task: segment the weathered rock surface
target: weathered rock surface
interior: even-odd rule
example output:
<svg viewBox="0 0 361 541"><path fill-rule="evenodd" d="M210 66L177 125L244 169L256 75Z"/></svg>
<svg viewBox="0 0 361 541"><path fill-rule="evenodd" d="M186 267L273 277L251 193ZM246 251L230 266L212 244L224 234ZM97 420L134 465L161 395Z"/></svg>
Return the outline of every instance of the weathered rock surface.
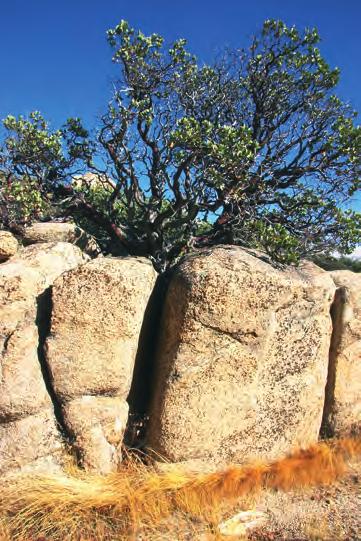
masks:
<svg viewBox="0 0 361 541"><path fill-rule="evenodd" d="M48 408L41 411L34 415L28 416L18 420L2 424L0 424L0 474L13 470L21 469L34 463L42 459L53 457L57 455L61 455L62 447L52 408Z"/></svg>
<svg viewBox="0 0 361 541"><path fill-rule="evenodd" d="M14 332L9 336L1 356L1 363L0 372L1 376L0 389L0 423L20 418L35 413L44 407L51 407L51 402L44 382L38 357L38 330L33 319L29 317L24 319Z"/></svg>
<svg viewBox="0 0 361 541"><path fill-rule="evenodd" d="M164 309L156 364L154 401L150 412L149 447L172 461L208 460L217 463L247 460L255 457L271 459L289 451L293 446L309 444L317 440L322 418L331 329L330 308L335 288L328 273L316 271L309 265L302 269L277 270L265 262L236 247L217 247L186 259L172 277Z"/></svg>
<svg viewBox="0 0 361 541"><path fill-rule="evenodd" d="M46 355L54 389L59 399L63 404L83 396L92 395L114 396L125 401L129 392L140 332L146 307L156 279L156 274L150 262L144 259L134 258L100 258L63 275L53 285L53 307L51 333L46 343ZM81 412L75 423L74 409L66 409L65 423L74 433L78 441L78 447L83 441L82 452L85 458L85 463L101 470L114 468L120 456L111 458L113 450L106 445L101 428L89 435L89 414L94 415L102 426L101 413L96 402L90 403L84 401L76 404L82 404ZM111 415L123 420L119 412L119 403ZM106 453L112 462L106 466ZM86 436L80 428L84 421ZM95 438L99 439L99 444L95 447Z"/></svg>
<svg viewBox="0 0 361 541"><path fill-rule="evenodd" d="M67 243L49 243L25 248L7 262L0 266L0 337L2 344L0 371L0 420L11 420L31 414L48 404L50 406L49 397L45 386L38 357L38 326L41 308L47 309L41 305L45 302L44 293L54 280L58 276L65 271L73 268L86 261L86 257L81 252L79 248Z"/></svg>
<svg viewBox="0 0 361 541"><path fill-rule="evenodd" d="M84 255L79 247L74 246L70 243L60 241L58 242L52 242L29 246L24 248L5 265L0 266L2 270L13 265L19 264L28 269L36 272L36 282L34 291L29 292L39 294L46 288L53 284L54 280L64 272L74 268L90 259L85 253Z"/></svg>
<svg viewBox="0 0 361 541"><path fill-rule="evenodd" d="M25 245L40 243L55 242L66 242L74 244L91 257L95 257L100 254L100 249L94 238L89 235L84 231L73 223L51 222L38 222L26 228L23 239Z"/></svg>
<svg viewBox="0 0 361 541"><path fill-rule="evenodd" d="M85 396L72 400L64 405L63 410L64 421L70 434L75 437L75 444L81 456L82 465L88 470L95 470L100 473L105 474L110 472L119 464L121 457L121 447L128 417L128 404L123 398L117 397L95 396Z"/></svg>
<svg viewBox="0 0 361 541"><path fill-rule="evenodd" d="M49 287L60 274L85 262L88 258L82 254L80 249L70 244L62 243L51 243L24 248L7 262L0 266L0 337L2 345L0 356L0 424L1 436L0 451L0 471L17 464L18 460L23 464L27 459L32 460L42 455L41 447L50 452L53 446L50 438L48 443L46 433L39 431L38 411L52 411L52 405L43 376L39 354L39 328L41 335L44 315L50 319L50 309L48 303L50 299ZM34 429L34 434L21 440L25 427L30 434ZM25 448L17 459L20 444ZM10 443L13 433L15 439L13 448ZM55 418L52 412L52 422L55 427Z"/></svg>
<svg viewBox="0 0 361 541"><path fill-rule="evenodd" d="M11 232L0 230L0 262L6 261L16 253L18 249L19 245L17 240Z"/></svg>
<svg viewBox="0 0 361 541"><path fill-rule="evenodd" d="M332 310L332 315L334 323L334 329L330 351L330 368L325 407L325 422L327 430L333 435L345 435L361 429L361 275L350 271L344 270L340 271L334 271L330 273L338 289L336 293L335 300Z"/></svg>
<svg viewBox="0 0 361 541"><path fill-rule="evenodd" d="M145 309L154 285L156 274L151 264L146 260L135 258L100 258L63 275L53 284L53 306L51 332L46 344L47 360L52 376L54 388L59 398L63 401L85 395L103 394L126 397L129 389L137 346Z"/></svg>

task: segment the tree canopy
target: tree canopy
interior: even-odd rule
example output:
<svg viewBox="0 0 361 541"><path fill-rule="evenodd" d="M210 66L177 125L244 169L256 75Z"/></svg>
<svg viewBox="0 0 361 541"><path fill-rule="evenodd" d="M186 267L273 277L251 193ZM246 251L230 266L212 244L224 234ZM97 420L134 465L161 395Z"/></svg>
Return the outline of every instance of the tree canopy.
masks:
<svg viewBox="0 0 361 541"><path fill-rule="evenodd" d="M361 215L349 209L349 201L360 187L361 127L355 124L356 113L335 95L340 72L328 66L317 47L320 40L317 30L308 28L302 32L279 21L268 20L246 50L227 50L210 65L201 64L187 49L185 40L181 39L167 47L160 35L146 36L123 21L106 33L117 71L113 94L92 136L78 119L69 119L60 130L52 130L39 112L34 112L28 118L8 116L4 121L4 135L0 153L0 217L4 228L54 216L71 216L100 239L104 250L110 253L128 253L150 257L158 270L164 270L182 255L198 247L221 243L232 243L264 250L276 261L296 263L300 257L336 250L349 254L361 240Z"/></svg>

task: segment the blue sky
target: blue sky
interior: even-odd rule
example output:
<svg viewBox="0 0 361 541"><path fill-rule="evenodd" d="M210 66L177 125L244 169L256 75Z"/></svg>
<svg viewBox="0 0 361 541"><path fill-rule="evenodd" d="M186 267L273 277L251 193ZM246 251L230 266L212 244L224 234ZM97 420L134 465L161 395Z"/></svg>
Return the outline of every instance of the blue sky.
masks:
<svg viewBox="0 0 361 541"><path fill-rule="evenodd" d="M164 35L167 41L186 36L190 48L203 61L208 61L217 50L225 45L239 46L248 44L250 35L268 18L281 18L287 23L302 26L318 26L323 40L321 50L330 63L341 68L343 78L338 93L361 111L361 0L224 0L220 1L202 0L78 0L0 0L0 52L1 70L0 99L0 119L9 113L17 114L39 109L57 125L70 115L79 115L92 125L106 102L109 94L112 69L109 51L104 32L123 18L146 33L156 32Z"/></svg>
<svg viewBox="0 0 361 541"><path fill-rule="evenodd" d="M317 25L322 38L321 51L330 64L341 69L341 83L337 94L361 112L361 0L207 0L76 0L0 0L0 61L1 65L0 98L0 118L13 114L27 113L34 109L41 110L56 128L69 116L81 116L88 127L93 127L108 99L112 74L111 55L105 37L106 30L114 26L123 18L145 33L160 32L169 42L181 36L188 39L189 47L201 61L207 62L223 46L247 46L250 37L267 18L281 18L287 23L301 27Z"/></svg>

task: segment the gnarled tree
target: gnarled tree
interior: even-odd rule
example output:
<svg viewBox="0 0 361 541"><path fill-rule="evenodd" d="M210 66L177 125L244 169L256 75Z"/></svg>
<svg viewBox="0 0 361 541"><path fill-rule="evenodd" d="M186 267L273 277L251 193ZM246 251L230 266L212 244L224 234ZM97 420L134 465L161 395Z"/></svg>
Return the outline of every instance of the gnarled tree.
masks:
<svg viewBox="0 0 361 541"><path fill-rule="evenodd" d="M108 33L108 40L113 50L113 61L119 69L112 98L100 122L96 138L92 142L78 120L70 120L61 131L44 135L43 143L50 151L37 154L27 150L27 131L22 132L14 119L5 123L7 130L17 134L5 137L6 153L2 152L2 179L15 170L17 182L23 177L38 181L42 201L51 193L58 212L72 215L86 227L96 227L111 253L125 247L130 254L150 256L158 270L163 270L189 249L216 243L235 243L266 250L274 259L283 262L296 262L300 256L337 249L347 254L361 239L361 217L346 207L360 186L361 128L355 125L355 113L333 94L340 73L326 64L317 47L319 37L316 30L305 30L302 34L278 21L266 21L260 34L255 37L248 50L228 51L212 65L198 65L196 58L187 52L185 40L179 40L167 48L159 35L144 36L123 21ZM81 160L84 169L95 175L71 181Z"/></svg>

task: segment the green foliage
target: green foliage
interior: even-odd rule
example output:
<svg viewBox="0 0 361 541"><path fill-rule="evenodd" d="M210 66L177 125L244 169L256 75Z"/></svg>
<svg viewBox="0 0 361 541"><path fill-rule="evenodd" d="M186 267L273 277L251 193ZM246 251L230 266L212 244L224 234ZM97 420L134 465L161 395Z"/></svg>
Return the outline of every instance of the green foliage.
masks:
<svg viewBox="0 0 361 541"><path fill-rule="evenodd" d="M315 264L328 271L339 270L349 270L353 272L361 272L361 260L352 258L353 257L341 256L337 257L335 256L324 254L318 254L313 257L312 260Z"/></svg>
<svg viewBox="0 0 361 541"><path fill-rule="evenodd" d="M11 115L7 116L3 121L5 135L0 151L0 217L3 227L10 227L14 224L26 224L33 220L44 219L61 213L63 209L57 209L57 188L63 183L68 181L77 164L81 165L85 162L89 164L91 157L90 144L87 139L88 134L82 127L79 119L70 119L60 130L52 130L39 111L30 112L28 118L21 115L17 118Z"/></svg>
<svg viewBox="0 0 361 541"><path fill-rule="evenodd" d="M1 176L0 181L1 198L3 205L6 201L6 214L4 207L2 214L3 221L5 226L17 223L24 224L28 223L33 219L38 220L49 214L51 206L41 195L38 189L36 182L30 178L23 178L13 180L9 183Z"/></svg>
<svg viewBox="0 0 361 541"><path fill-rule="evenodd" d="M15 221L24 222L47 215L71 215L99 239L105 251L119 253L125 249L130 253L149 256L158 270L162 271L184 254L200 246L222 243L233 243L266 251L276 262L297 264L300 257L335 250L349 254L361 240L361 214L348 210L351 197L360 189L361 129L355 122L356 113L333 93L341 73L327 64L318 47L320 39L316 29L299 30L280 21L267 20L247 50L227 51L221 59L210 65L199 65L182 38L167 46L158 34L147 36L123 21L106 33L114 65L118 71L111 100L99 124L96 137L91 138L78 119L71 119L59 130L51 130L39 112L32 113L28 118L11 116L4 120L5 138L0 152L1 208L3 226L8 227ZM94 173L96 182L77 185L70 181L75 174L86 170Z"/></svg>

